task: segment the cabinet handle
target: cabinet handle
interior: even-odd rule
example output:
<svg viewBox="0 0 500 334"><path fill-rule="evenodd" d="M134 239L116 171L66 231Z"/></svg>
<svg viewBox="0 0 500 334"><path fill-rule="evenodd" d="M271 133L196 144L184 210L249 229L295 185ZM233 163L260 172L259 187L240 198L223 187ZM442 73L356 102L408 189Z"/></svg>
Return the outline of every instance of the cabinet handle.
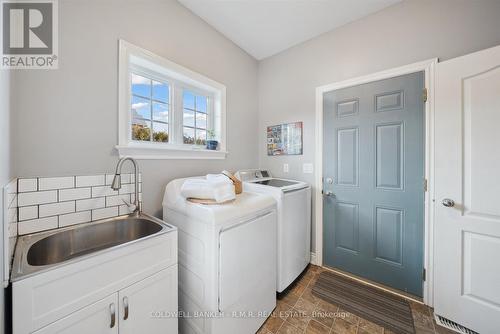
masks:
<svg viewBox="0 0 500 334"><path fill-rule="evenodd" d="M129 308L128 299L127 297L123 297L124 311L124 315L123 320L127 320L129 315Z"/></svg>
<svg viewBox="0 0 500 334"><path fill-rule="evenodd" d="M115 304L113 303L111 303L109 307L111 316L110 328L113 328L115 326L116 322Z"/></svg>

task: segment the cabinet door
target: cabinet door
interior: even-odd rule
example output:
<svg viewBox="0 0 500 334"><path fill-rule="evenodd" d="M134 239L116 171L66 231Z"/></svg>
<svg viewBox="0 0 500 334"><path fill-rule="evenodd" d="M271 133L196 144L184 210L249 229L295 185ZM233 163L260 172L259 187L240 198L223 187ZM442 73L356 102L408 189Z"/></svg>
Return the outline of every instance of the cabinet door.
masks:
<svg viewBox="0 0 500 334"><path fill-rule="evenodd" d="M148 334L163 334L178 333L177 313L178 309L177 281L177 265L176 265L163 270L152 276L119 291L119 312L120 334L132 334L143 333L146 328Z"/></svg>
<svg viewBox="0 0 500 334"><path fill-rule="evenodd" d="M116 293L79 310L33 333L36 334L114 334L118 334L118 294Z"/></svg>

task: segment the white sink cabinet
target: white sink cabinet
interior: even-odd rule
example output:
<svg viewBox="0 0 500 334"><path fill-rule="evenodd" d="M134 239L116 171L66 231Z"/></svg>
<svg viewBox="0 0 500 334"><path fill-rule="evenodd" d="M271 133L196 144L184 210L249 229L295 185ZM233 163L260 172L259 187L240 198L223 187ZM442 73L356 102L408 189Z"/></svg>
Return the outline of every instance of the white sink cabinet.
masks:
<svg viewBox="0 0 500 334"><path fill-rule="evenodd" d="M40 334L110 334L114 333L127 334L147 333L152 334L178 333L177 311L178 307L177 229L149 238L97 253L92 256L25 277L12 283L13 305L13 334L35 333Z"/></svg>

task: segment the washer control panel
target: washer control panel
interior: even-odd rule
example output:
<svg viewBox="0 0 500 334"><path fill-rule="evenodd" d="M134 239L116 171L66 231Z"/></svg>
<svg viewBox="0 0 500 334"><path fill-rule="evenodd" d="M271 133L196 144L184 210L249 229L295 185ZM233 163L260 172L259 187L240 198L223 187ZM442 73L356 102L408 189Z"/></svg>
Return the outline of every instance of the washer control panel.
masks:
<svg viewBox="0 0 500 334"><path fill-rule="evenodd" d="M259 179L267 179L272 177L270 171L268 170L254 169L251 169L247 170L241 170L236 173L235 176L242 181L249 181Z"/></svg>

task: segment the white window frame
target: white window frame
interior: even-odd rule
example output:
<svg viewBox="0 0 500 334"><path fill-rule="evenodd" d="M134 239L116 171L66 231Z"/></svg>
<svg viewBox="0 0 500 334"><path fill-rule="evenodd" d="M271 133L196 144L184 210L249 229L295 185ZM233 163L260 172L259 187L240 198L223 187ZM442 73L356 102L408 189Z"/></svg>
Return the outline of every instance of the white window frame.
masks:
<svg viewBox="0 0 500 334"><path fill-rule="evenodd" d="M118 79L119 95L118 108L118 143L116 147L120 157L129 156L138 159L225 159L227 154L226 147L226 87L222 84L148 51L123 40L119 40L119 74ZM169 83L169 143L132 141L131 134L132 118L131 113L131 72ZM196 94L208 96L212 103L207 103L207 129L214 129L219 143L218 150L209 150L199 145L183 144L183 117L174 111L177 105L183 110L182 92L184 88Z"/></svg>

